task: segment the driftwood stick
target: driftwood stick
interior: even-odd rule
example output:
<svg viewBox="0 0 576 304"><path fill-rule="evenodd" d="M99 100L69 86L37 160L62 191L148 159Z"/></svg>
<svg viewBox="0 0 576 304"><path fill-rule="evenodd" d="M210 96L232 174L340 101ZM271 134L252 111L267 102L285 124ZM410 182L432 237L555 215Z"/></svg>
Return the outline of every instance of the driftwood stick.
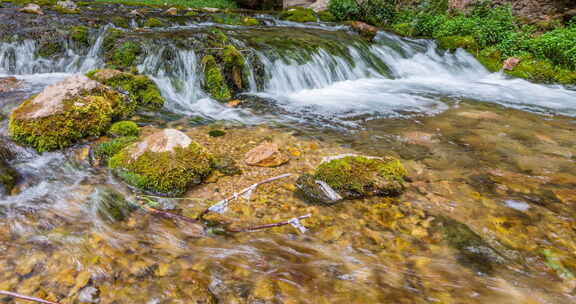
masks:
<svg viewBox="0 0 576 304"><path fill-rule="evenodd" d="M148 211L154 214L155 214L169 218L175 220L179 220L191 223L198 224L199 224L199 221L192 218L177 214L165 211L160 210L146 205L139 202L139 206Z"/></svg>
<svg viewBox="0 0 576 304"><path fill-rule="evenodd" d="M280 175L275 177L269 178L260 182L253 184L239 192L232 195L211 206L203 211L196 219L200 219L205 215L210 212L212 208L218 205L223 205L228 203L229 201L237 199L240 196L250 191L255 189L259 186L263 184L272 182L273 181L287 177L292 176L291 172L286 174Z"/></svg>
<svg viewBox="0 0 576 304"><path fill-rule="evenodd" d="M60 304L58 303L49 301L38 298L32 297L27 296L11 292L7 291L0 290L0 295L4 295L7 296L24 300L31 301L39 303L50 304Z"/></svg>
<svg viewBox="0 0 576 304"><path fill-rule="evenodd" d="M311 217L311 213L306 215L302 216L285 221L281 222L274 223L255 226L244 228L240 228L236 229L232 228L226 228L227 231L230 232L236 233L241 232L250 232L282 226L289 225L303 219Z"/></svg>

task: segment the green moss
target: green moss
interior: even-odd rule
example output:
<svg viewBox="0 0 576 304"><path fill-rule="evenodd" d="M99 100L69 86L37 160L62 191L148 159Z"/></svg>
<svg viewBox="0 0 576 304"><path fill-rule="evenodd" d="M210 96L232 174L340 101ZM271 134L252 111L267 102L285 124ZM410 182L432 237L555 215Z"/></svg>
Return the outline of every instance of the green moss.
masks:
<svg viewBox="0 0 576 304"><path fill-rule="evenodd" d="M440 48L448 50L455 50L459 48L462 48L472 52L478 51L479 46L474 37L470 36L449 36L447 37L443 37L438 39L438 44Z"/></svg>
<svg viewBox="0 0 576 304"><path fill-rule="evenodd" d="M109 128L108 134L121 137L122 136L139 136L140 134L140 130L137 124L131 121L120 121L115 123Z"/></svg>
<svg viewBox="0 0 576 304"><path fill-rule="evenodd" d="M119 27L128 29L129 27L130 29L129 19L128 19L124 17L116 16L111 19L111 20L113 24Z"/></svg>
<svg viewBox="0 0 576 304"><path fill-rule="evenodd" d="M53 10L61 14L79 14L80 12L80 10L76 9L77 10L73 10L61 7L56 5L57 6L53 6L52 9Z"/></svg>
<svg viewBox="0 0 576 304"><path fill-rule="evenodd" d="M189 11L185 13L184 16L191 17L195 17L199 15L199 12L195 11Z"/></svg>
<svg viewBox="0 0 576 304"><path fill-rule="evenodd" d="M9 194L13 189L16 185L17 179L18 176L16 171L11 168L3 159L0 159L0 195L2 195L4 191L6 193L4 194Z"/></svg>
<svg viewBox="0 0 576 304"><path fill-rule="evenodd" d="M214 137L221 137L225 135L226 133L226 132L222 130L216 129L217 130L212 130L208 132L209 136Z"/></svg>
<svg viewBox="0 0 576 304"><path fill-rule="evenodd" d="M131 146L127 147L111 158L108 163L109 167L121 178L128 183L143 190L172 195L180 195L187 191L190 186L201 183L203 179L209 175L212 170L213 162L212 156L206 152L204 148L198 144L193 142L186 148L177 147L173 152L161 152L157 153L149 151L145 152L135 160L131 157Z"/></svg>
<svg viewBox="0 0 576 304"><path fill-rule="evenodd" d="M92 204L96 204L96 209L99 216L103 219L112 222L124 221L130 214L138 208L137 206L129 202L122 194L111 188L102 186L98 187L90 199Z"/></svg>
<svg viewBox="0 0 576 304"><path fill-rule="evenodd" d="M228 83L232 85L234 90L237 91L244 90L246 81L245 68L245 61L241 53L232 45L227 45L224 49L222 57L223 65L223 71L226 79Z"/></svg>
<svg viewBox="0 0 576 304"><path fill-rule="evenodd" d="M202 63L204 67L204 86L207 92L215 99L222 102L228 101L231 97L231 93L229 88L226 83L225 79L216 62L216 59L211 55L207 55L202 59Z"/></svg>
<svg viewBox="0 0 576 304"><path fill-rule="evenodd" d="M316 22L317 18L313 10L305 8L297 7L298 8L293 8L282 12L281 14L280 12L279 18L283 20L295 22Z"/></svg>
<svg viewBox="0 0 576 304"><path fill-rule="evenodd" d="M148 18L144 24L144 27L154 28L157 27L164 27L165 25L165 23L158 19L154 18Z"/></svg>
<svg viewBox="0 0 576 304"><path fill-rule="evenodd" d="M105 85L128 92L130 99L138 106L147 106L155 108L161 108L164 103L164 99L161 95L159 90L155 83L148 77L144 75L134 75L129 73L117 72L109 70L95 70L86 74L87 77L98 81ZM107 72L112 73L113 77L99 77L99 73L105 74Z"/></svg>
<svg viewBox="0 0 576 304"><path fill-rule="evenodd" d="M249 26L256 26L260 24L260 23L256 18L246 17L242 19L242 25Z"/></svg>
<svg viewBox="0 0 576 304"><path fill-rule="evenodd" d="M212 16L212 18L213 22L222 24L233 25L241 25L243 24L243 20L241 15L233 13L227 13L223 14L216 14Z"/></svg>
<svg viewBox="0 0 576 304"><path fill-rule="evenodd" d="M345 198L356 198L373 195L382 195L391 196L400 194L404 189L404 181L406 172L400 161L392 158L386 159L370 158L359 156L348 156L323 163L318 167L314 177L325 182Z"/></svg>
<svg viewBox="0 0 576 304"><path fill-rule="evenodd" d="M496 72L502 69L502 56L500 51L496 48L492 47L493 48L488 48L483 50L478 53L477 58L488 70L492 72Z"/></svg>
<svg viewBox="0 0 576 304"><path fill-rule="evenodd" d="M69 32L69 36L72 40L77 42L83 45L88 45L89 43L89 35L88 28L85 26L75 26L71 28Z"/></svg>
<svg viewBox="0 0 576 304"><path fill-rule="evenodd" d="M42 41L40 44L37 52L38 56L45 58L48 58L53 56L64 51L63 44L57 41Z"/></svg>
<svg viewBox="0 0 576 304"><path fill-rule="evenodd" d="M323 11L318 13L318 17L319 17L321 21L326 22L334 22L338 21L336 17L329 11Z"/></svg>
<svg viewBox="0 0 576 304"><path fill-rule="evenodd" d="M103 162L107 162L109 158L117 154L123 149L129 145L137 141L139 138L132 136L128 136L124 137L119 137L112 140L97 144L92 148L92 152L95 159Z"/></svg>
<svg viewBox="0 0 576 304"><path fill-rule="evenodd" d="M63 102L63 110L59 113L45 117L33 119L18 119L35 108L31 103L32 97L12 112L9 122L9 129L11 137L17 142L33 146L40 152L68 147L83 138L91 136L99 136L107 130L114 116L118 106L122 104L122 96L114 91L97 89L90 92L86 92L78 97L68 99Z"/></svg>
<svg viewBox="0 0 576 304"><path fill-rule="evenodd" d="M113 51L109 60L108 63L111 67L119 68L123 68L125 69L130 67L134 65L138 57L142 52L141 46L135 42L130 41L126 41Z"/></svg>
<svg viewBox="0 0 576 304"><path fill-rule="evenodd" d="M576 84L576 72L557 66L549 61L536 59L528 57L521 58L521 62L511 71L505 71L506 74L516 77L523 78L540 82L557 82L563 84Z"/></svg>

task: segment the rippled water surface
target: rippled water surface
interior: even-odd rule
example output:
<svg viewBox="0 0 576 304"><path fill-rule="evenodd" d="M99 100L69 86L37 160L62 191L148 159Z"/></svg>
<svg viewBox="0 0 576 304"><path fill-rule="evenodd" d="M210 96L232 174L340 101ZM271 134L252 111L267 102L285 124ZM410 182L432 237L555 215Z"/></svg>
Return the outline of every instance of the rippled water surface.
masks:
<svg viewBox="0 0 576 304"><path fill-rule="evenodd" d="M294 190L295 176L258 187L250 197L233 201L225 213L206 216L207 236L199 237L195 225L164 218L139 209L118 214L106 206L121 200L138 207L138 193L121 183L105 169L91 167L87 160L87 145L41 154L18 147L18 157L10 162L22 177L16 193L0 198L0 289L70 303L572 303L576 301L576 120L576 90L568 87L538 84L487 71L469 54L461 50L451 54L438 49L433 41L405 39L383 32L372 46L359 40L342 26L275 24L259 29L223 27L239 46L250 50L250 92L244 95L246 106L231 109L213 100L201 89L197 52L172 45L149 45L139 71L153 77L167 100L166 113L134 117L148 131L167 126L179 128L214 152L235 157L244 173L194 188L186 196L187 200L157 199L164 209L194 218L214 203L254 183L284 173L301 174L312 170L326 156L344 153L398 156L409 170L411 182L405 194L395 199L377 197L325 206L307 204ZM25 80L24 89L0 95L3 114L8 114L21 100L70 75L103 66L98 56L103 29L93 33L91 49L53 61L34 59L34 41L0 45L0 73ZM254 168L243 165L243 154L265 139L275 141L292 156L289 164L276 168ZM288 28L294 35L322 37L337 47L287 54L271 40L255 38L278 35ZM307 214L313 215L301 221L308 231L300 234L292 225L256 232L223 234L221 226L244 227L282 221ZM209 25L174 27L163 31L197 31ZM206 134L213 128L226 129L226 136L213 139ZM166 51L174 55L168 63L162 56ZM257 81L257 72L264 73L263 82ZM198 127L198 117L207 124ZM8 134L3 120L2 135Z"/></svg>

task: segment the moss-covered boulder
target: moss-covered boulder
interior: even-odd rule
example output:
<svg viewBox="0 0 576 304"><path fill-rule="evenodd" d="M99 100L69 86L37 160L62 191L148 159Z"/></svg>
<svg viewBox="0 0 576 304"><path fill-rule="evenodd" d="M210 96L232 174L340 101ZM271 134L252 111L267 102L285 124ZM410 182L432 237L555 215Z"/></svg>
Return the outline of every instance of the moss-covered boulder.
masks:
<svg viewBox="0 0 576 304"><path fill-rule="evenodd" d="M213 98L219 101L224 102L230 100L232 96L229 88L227 84L224 76L216 61L215 57L211 55L206 55L202 60L202 64L204 68L204 88L207 93Z"/></svg>
<svg viewBox="0 0 576 304"><path fill-rule="evenodd" d="M107 30L102 45L104 52L104 57L107 67L117 69L127 70L134 67L143 51L142 47L139 42L132 37L127 35L123 31L113 28Z"/></svg>
<svg viewBox="0 0 576 304"><path fill-rule="evenodd" d="M191 186L201 183L211 172L213 167L213 157L200 145L196 143L185 134L175 129L165 129L148 136L139 141L128 146L112 157L107 164L121 178L128 183L143 190L166 195L180 195L187 191Z"/></svg>
<svg viewBox="0 0 576 304"><path fill-rule="evenodd" d="M279 18L283 20L295 22L315 22L317 21L317 17L314 11L311 9L299 7L297 7L282 12L281 14L280 12Z"/></svg>
<svg viewBox="0 0 576 304"><path fill-rule="evenodd" d="M224 49L222 57L223 63L223 71L227 82L235 93L243 90L247 88L247 76L245 72L245 62L244 58L234 45L226 45Z"/></svg>
<svg viewBox="0 0 576 304"><path fill-rule="evenodd" d="M122 72L118 70L108 69L90 71L86 76L105 85L127 93L136 106L144 106L156 108L161 108L164 103L164 99L161 95L157 85L148 77L144 75L136 75L129 73Z"/></svg>
<svg viewBox="0 0 576 304"><path fill-rule="evenodd" d="M478 50L479 46L477 42L474 37L470 36L450 36L446 37L442 37L438 39L438 46L443 49L453 51L459 48L462 48L473 52Z"/></svg>
<svg viewBox="0 0 576 304"><path fill-rule="evenodd" d="M80 44L85 46L89 45L89 32L87 27L85 26L73 26L69 31L69 37L74 41Z"/></svg>
<svg viewBox="0 0 576 304"><path fill-rule="evenodd" d="M48 87L39 94L25 101L11 113L9 121L9 129L11 137L18 142L32 146L40 152L68 147L83 138L91 136L99 136L107 131L112 121L124 115L127 111L127 102L121 94L101 84L82 75L76 75Z"/></svg>
<svg viewBox="0 0 576 304"><path fill-rule="evenodd" d="M140 134L140 129L136 123L131 121L120 121L120 122L113 123L108 132L108 134L115 137L130 136L139 136Z"/></svg>
<svg viewBox="0 0 576 304"><path fill-rule="evenodd" d="M370 196L395 196L401 194L404 190L404 185L407 172L399 160L392 158L379 158L350 155L344 155L324 162L319 166L314 174L301 176L297 182L297 186L309 199L326 203L332 203L338 201L338 197L345 199L352 199Z"/></svg>

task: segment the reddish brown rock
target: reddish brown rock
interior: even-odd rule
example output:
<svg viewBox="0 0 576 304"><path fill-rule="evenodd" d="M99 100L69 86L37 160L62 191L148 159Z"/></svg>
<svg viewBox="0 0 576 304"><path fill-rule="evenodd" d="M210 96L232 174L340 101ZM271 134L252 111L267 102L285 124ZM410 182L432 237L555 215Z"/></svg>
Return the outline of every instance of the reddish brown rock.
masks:
<svg viewBox="0 0 576 304"><path fill-rule="evenodd" d="M3 93L8 92L21 87L23 82L14 77L6 77L4 78L0 78L0 93Z"/></svg>
<svg viewBox="0 0 576 304"><path fill-rule="evenodd" d="M363 22L357 21L352 21L354 22L350 22L350 26L363 37L369 40L372 40L376 35L379 29L375 27Z"/></svg>
<svg viewBox="0 0 576 304"><path fill-rule="evenodd" d="M268 167L274 167L279 166L289 161L289 157L287 155L280 152L277 144L271 143L263 143L246 153L245 158L245 162L249 165L253 166Z"/></svg>
<svg viewBox="0 0 576 304"><path fill-rule="evenodd" d="M503 65L503 69L511 71L512 70L519 64L521 60L519 58L511 57L507 59L506 60Z"/></svg>

